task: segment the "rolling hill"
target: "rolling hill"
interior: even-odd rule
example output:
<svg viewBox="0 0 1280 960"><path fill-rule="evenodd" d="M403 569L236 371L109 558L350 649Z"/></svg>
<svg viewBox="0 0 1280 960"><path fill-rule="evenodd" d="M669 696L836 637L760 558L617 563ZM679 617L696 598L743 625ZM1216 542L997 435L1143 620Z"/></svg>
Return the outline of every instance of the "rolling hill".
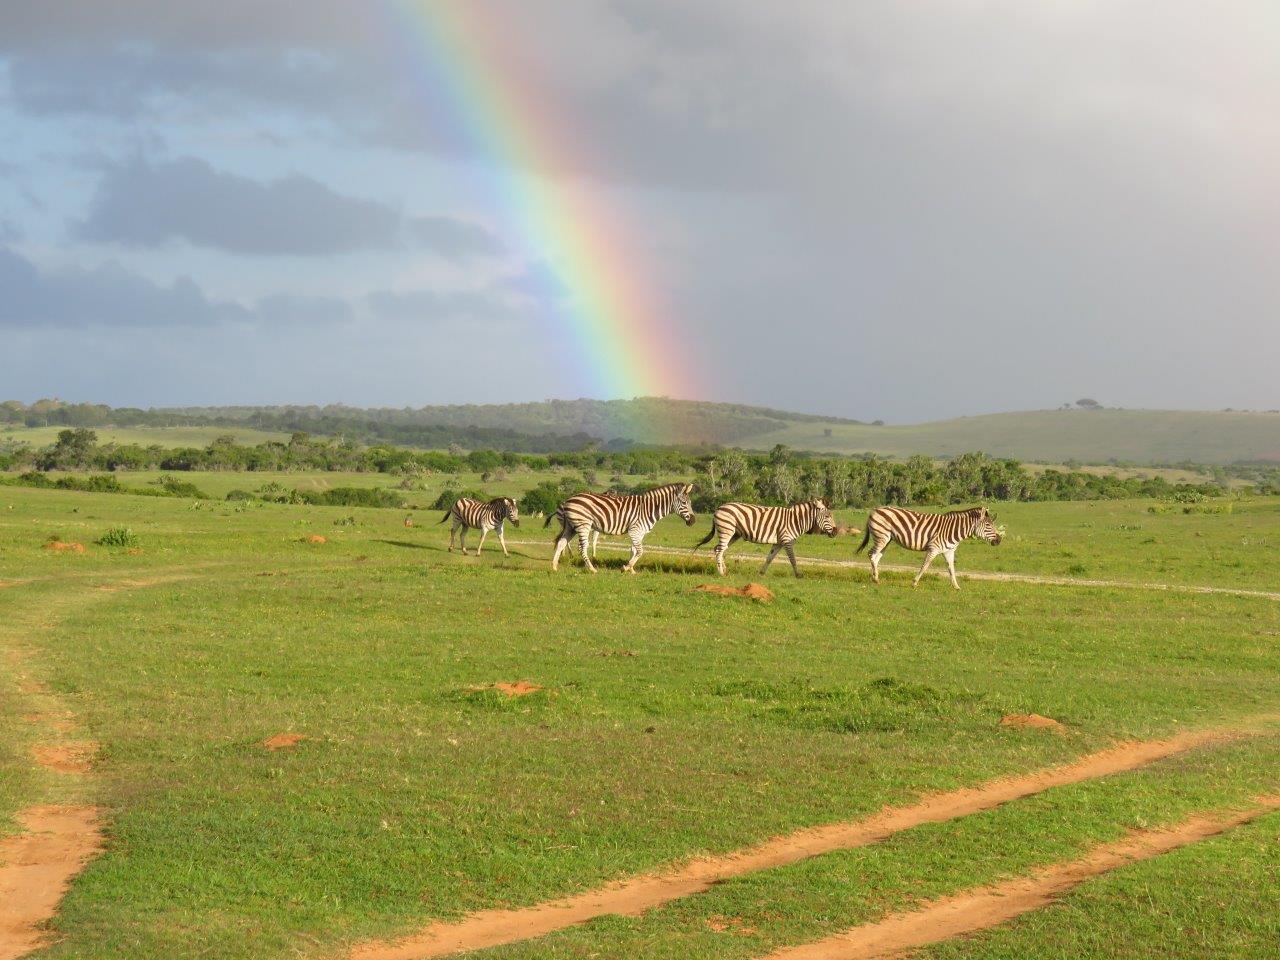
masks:
<svg viewBox="0 0 1280 960"><path fill-rule="evenodd" d="M296 430L411 446L442 447L455 442L465 447L537 451L577 449L590 440L661 445L723 445L763 451L781 443L798 450L848 454L871 453L893 457L922 454L942 457L972 451L1036 462L1223 463L1246 460L1280 461L1280 413L1230 411L1212 412L1111 409L1072 409L1002 413L907 425L886 425L737 404L649 398L626 400L550 400L534 403L367 409L345 406L197 407L138 411L40 400L41 408L4 404L11 420L4 437L25 440L22 424L40 424L29 440L49 440L59 425L130 426L146 432L149 442L164 443L163 433L188 428L181 442L191 442L190 431L282 436Z"/></svg>
<svg viewBox="0 0 1280 960"><path fill-rule="evenodd" d="M628 400L551 400L521 404L435 406L412 409L362 409L343 407L247 408L193 408L169 413L244 419L267 427L256 411L293 411L301 416L335 416L395 425L425 424L512 430L526 435L587 435L604 441L619 439L651 444L719 444L766 450L779 443L801 450L846 454L871 452L888 456L920 454L947 456L969 451L1039 462L1078 461L1100 463L1116 460L1143 464L1181 462L1222 463L1243 460L1280 460L1280 413L1083 409L1031 411L994 414L907 425L878 425L850 419L797 413L747 405L650 398Z"/></svg>

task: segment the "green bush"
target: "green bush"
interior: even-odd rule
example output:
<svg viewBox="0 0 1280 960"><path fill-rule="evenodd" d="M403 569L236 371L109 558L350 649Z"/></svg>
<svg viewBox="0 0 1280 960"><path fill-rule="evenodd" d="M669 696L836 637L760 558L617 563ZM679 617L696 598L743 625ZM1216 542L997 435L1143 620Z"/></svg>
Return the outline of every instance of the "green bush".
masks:
<svg viewBox="0 0 1280 960"><path fill-rule="evenodd" d="M137 547L140 540L129 528L117 527L109 530L93 542L99 545L113 547Z"/></svg>
<svg viewBox="0 0 1280 960"><path fill-rule="evenodd" d="M431 505L429 509L449 510L459 498L466 497L486 502L492 498L486 493L482 491L471 489L456 490L451 488L446 488ZM522 501L519 508L524 509Z"/></svg>
<svg viewBox="0 0 1280 960"><path fill-rule="evenodd" d="M390 508L400 509L405 507L405 500L397 491L385 488L338 487L325 491L300 493L304 500L317 505Z"/></svg>

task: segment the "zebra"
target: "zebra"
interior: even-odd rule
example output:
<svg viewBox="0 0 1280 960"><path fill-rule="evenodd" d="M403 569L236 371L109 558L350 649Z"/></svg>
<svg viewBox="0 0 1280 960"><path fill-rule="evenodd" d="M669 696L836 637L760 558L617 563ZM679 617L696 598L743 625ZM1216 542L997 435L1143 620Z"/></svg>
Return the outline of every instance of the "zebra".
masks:
<svg viewBox="0 0 1280 960"><path fill-rule="evenodd" d="M643 552L643 539L656 523L670 513L677 512L689 526L696 522L690 500L692 483L665 484L640 494L614 495L588 492L571 496L544 523L544 527L558 516L563 524L556 540L551 569L557 570L560 557L568 544L571 529L577 533L585 567L592 572L597 572L588 552L592 534L600 532L612 535L627 534L631 540L632 554L622 570L634 574L636 564Z"/></svg>
<svg viewBox="0 0 1280 960"><path fill-rule="evenodd" d="M995 546L1001 543L1002 533L994 524L994 516L983 506L937 514L924 513L893 506L882 506L874 510L868 519L865 535L856 552L860 552L874 539L870 556L874 583L879 583L879 564L886 546L895 539L905 548L925 552L924 563L912 582L916 587L938 554L945 556L953 588L959 589L954 562L956 548L967 537L978 537Z"/></svg>
<svg viewBox="0 0 1280 960"><path fill-rule="evenodd" d="M557 538L570 539L571 528L566 518L562 507L558 507L544 522L544 528L550 525L553 519L559 521L561 525L561 533ZM598 542L600 538L600 531L597 527L591 531L590 556L594 561L598 556ZM600 496L618 496L611 490ZM572 553L572 543L569 549Z"/></svg>
<svg viewBox="0 0 1280 960"><path fill-rule="evenodd" d="M504 537L504 522L508 520L515 526L519 527L519 515L516 502L509 497L496 498L486 503L472 498L459 498L439 522L444 523L452 518L449 552L453 551L455 534L461 526L460 544L462 553L466 556L465 538L467 531L472 528L481 529L481 538L476 550L476 556L480 555L486 537L489 531L496 529L505 556L509 556Z"/></svg>
<svg viewBox="0 0 1280 960"><path fill-rule="evenodd" d="M834 538L837 532L832 513L821 498L784 507L773 507L733 502L724 504L715 511L711 530L695 549L707 543L718 535L718 541L714 551L717 570L722 577L726 572L724 557L728 547L738 539L773 545L761 569L761 574L766 572L780 550L785 549L797 579L802 576L797 566L793 545L800 535L820 532Z"/></svg>

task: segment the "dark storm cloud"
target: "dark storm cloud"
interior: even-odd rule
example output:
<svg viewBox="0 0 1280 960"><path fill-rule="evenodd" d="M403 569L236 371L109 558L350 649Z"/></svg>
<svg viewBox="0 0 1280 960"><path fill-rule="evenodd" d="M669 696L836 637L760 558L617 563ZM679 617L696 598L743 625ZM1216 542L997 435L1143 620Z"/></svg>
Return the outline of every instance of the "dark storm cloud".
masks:
<svg viewBox="0 0 1280 960"><path fill-rule="evenodd" d="M442 256L458 258L496 251L498 242L479 225L442 216L405 219L397 210L378 202L346 196L311 178L297 174L266 183L219 171L200 159L187 158L154 164L138 159L107 169L85 220L76 229L80 239L137 246L156 246L180 239L195 245L237 253L271 255L320 255L399 246L406 238Z"/></svg>
<svg viewBox="0 0 1280 960"><path fill-rule="evenodd" d="M178 328L234 322L276 324L292 323L321 324L345 321L352 317L348 303L334 298L278 295L261 298L251 308L211 298L191 279L183 277L168 285L157 284L112 262L94 269L74 268L45 272L12 250L0 248L0 328L50 329L55 328Z"/></svg>

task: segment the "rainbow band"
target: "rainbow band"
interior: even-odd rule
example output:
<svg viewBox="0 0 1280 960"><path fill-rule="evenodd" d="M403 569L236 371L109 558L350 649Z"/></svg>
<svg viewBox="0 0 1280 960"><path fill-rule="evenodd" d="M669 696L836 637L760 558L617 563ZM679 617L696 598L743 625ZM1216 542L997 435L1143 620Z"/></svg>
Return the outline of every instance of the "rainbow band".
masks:
<svg viewBox="0 0 1280 960"><path fill-rule="evenodd" d="M529 259L547 263L551 274L550 299L600 398L691 394L681 373L684 349L653 300L636 256L627 247L622 233L598 204L591 204L585 193L555 185L537 172L574 169L565 161L579 155L566 127L538 93L541 85L513 75L517 59L505 54L501 39L507 31L488 20L487 4L470 0L387 0L401 27L411 39L409 53L429 92L443 91L465 137L490 161L496 198Z"/></svg>

